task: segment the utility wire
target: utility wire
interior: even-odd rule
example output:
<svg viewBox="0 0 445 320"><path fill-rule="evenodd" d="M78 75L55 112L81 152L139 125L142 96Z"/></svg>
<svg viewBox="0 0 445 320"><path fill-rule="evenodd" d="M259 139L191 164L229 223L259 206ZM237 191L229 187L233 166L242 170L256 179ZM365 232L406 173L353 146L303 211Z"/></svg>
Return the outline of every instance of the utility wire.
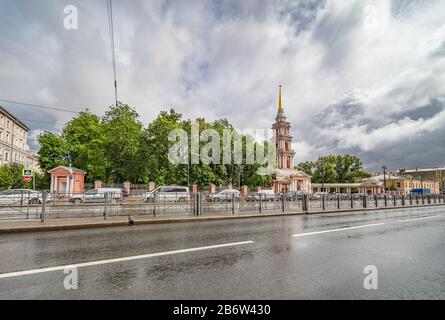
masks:
<svg viewBox="0 0 445 320"><path fill-rule="evenodd" d="M113 10L112 9L112 0L105 0L107 1L107 5L108 23L110 39L111 49L111 53L113 69L114 82L115 96L115 102L116 108L118 105L117 82L116 69L115 49L114 34Z"/></svg>
<svg viewBox="0 0 445 320"><path fill-rule="evenodd" d="M64 125L67 123L57 122L58 121L54 122L45 121L35 120L21 118L20 121L26 122L30 122L46 124L52 124L50 125L59 124Z"/></svg>
<svg viewBox="0 0 445 320"><path fill-rule="evenodd" d="M54 111L58 111L71 113L75 114L79 113L78 111L70 110L57 107L52 107L40 105L33 104L16 101L4 99L0 99L0 101L8 103L17 104L33 107L38 108L50 110Z"/></svg>

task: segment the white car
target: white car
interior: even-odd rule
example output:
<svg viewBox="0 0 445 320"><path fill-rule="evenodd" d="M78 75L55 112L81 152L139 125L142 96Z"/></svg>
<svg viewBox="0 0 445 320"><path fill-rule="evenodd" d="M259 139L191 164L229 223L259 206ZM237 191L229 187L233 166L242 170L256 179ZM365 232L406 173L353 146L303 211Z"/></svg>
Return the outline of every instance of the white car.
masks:
<svg viewBox="0 0 445 320"><path fill-rule="evenodd" d="M323 195L324 196L326 200L329 194L328 192L316 192L311 196L316 199L321 199Z"/></svg>
<svg viewBox="0 0 445 320"><path fill-rule="evenodd" d="M178 186L162 186L157 188L150 192L146 192L143 196L143 201L147 203L156 201L157 202L169 201L178 202L184 202L190 199L188 187Z"/></svg>
<svg viewBox="0 0 445 320"><path fill-rule="evenodd" d="M41 204L43 201L43 197L42 193L34 190L26 189L10 189L0 193L0 204L11 205L21 205L29 203L30 204ZM50 202L50 196L51 195L47 194L46 202Z"/></svg>
<svg viewBox="0 0 445 320"><path fill-rule="evenodd" d="M70 197L69 201L75 204L88 203L105 203L106 198L108 203L109 202L122 200L123 196L123 192L121 188L99 188L97 189L93 189L88 191L84 194L80 194L74 195Z"/></svg>

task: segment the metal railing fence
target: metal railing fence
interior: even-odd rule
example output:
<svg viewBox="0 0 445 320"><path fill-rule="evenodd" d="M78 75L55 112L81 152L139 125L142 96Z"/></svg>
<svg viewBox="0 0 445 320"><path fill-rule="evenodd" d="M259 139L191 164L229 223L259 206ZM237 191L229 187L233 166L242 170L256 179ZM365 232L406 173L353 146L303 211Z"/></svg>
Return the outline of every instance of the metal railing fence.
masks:
<svg viewBox="0 0 445 320"><path fill-rule="evenodd" d="M127 196L120 192L108 192L98 193L90 192L71 194L39 192L32 191L27 193L0 195L0 219L38 219L73 218L94 217L106 219L113 216L135 216L140 215L163 216L168 214L195 215L225 215L229 214L236 215L293 212L309 213L317 211L332 212L349 209L387 208L425 206L445 204L445 194L421 195L412 194L399 196L387 195L358 195L352 194L311 196L305 195L290 196L278 194L249 193L241 196L238 192L218 193L201 192L195 193L176 192L164 193L133 192Z"/></svg>

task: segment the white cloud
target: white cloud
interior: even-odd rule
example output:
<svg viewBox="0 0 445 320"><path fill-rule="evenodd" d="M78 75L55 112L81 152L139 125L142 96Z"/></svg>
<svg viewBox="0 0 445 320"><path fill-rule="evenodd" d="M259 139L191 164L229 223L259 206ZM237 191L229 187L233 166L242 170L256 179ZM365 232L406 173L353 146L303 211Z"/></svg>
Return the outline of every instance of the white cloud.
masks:
<svg viewBox="0 0 445 320"><path fill-rule="evenodd" d="M432 118L426 120L422 118L415 120L408 118L404 118L395 122L390 123L381 127L371 130L365 125L355 126L348 128L342 126L332 127L321 134L328 140L337 139L338 146L344 149L357 147L364 151L370 151L374 149L378 146L386 146L398 142L408 142L407 139L416 137L424 133L432 132L442 128L445 121L445 111L442 111Z"/></svg>
<svg viewBox="0 0 445 320"><path fill-rule="evenodd" d="M445 57L443 53L445 34L445 3L416 1L316 1L306 2L284 1L158 1L114 2L119 99L137 108L145 123L154 118L159 111L172 107L190 117L204 116L210 120L225 116L238 128L269 128L275 116L278 84L283 83L283 100L286 114L293 127L295 150L302 159L316 158L321 151L341 152L349 148L358 148L359 152L369 152L383 145L390 147L399 142L443 129L442 114L427 120L397 119L393 115L422 107L434 99L445 97ZM76 32L63 29L63 3L48 0L37 5L31 1L9 2L0 15L0 80L0 97L46 104L74 106L79 110L87 107L101 114L113 101L113 87L105 4L101 1L72 1L79 9L79 28ZM346 119L335 113L326 125L321 115L330 106L348 102L351 109ZM72 115L57 113L57 121L66 121Z"/></svg>

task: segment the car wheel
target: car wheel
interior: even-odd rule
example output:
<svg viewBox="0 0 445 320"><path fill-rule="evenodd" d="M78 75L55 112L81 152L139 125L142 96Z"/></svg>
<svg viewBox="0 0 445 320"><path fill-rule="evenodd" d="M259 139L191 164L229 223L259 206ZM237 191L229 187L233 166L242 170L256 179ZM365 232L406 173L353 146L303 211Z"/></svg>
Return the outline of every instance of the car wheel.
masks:
<svg viewBox="0 0 445 320"><path fill-rule="evenodd" d="M177 201L178 202L185 202L185 198L184 197L180 197Z"/></svg>
<svg viewBox="0 0 445 320"><path fill-rule="evenodd" d="M82 203L82 200L80 199L75 199L74 202L74 204L78 205Z"/></svg>
<svg viewBox="0 0 445 320"><path fill-rule="evenodd" d="M35 204L39 203L39 200L35 198L34 198L30 200L30 204Z"/></svg>

